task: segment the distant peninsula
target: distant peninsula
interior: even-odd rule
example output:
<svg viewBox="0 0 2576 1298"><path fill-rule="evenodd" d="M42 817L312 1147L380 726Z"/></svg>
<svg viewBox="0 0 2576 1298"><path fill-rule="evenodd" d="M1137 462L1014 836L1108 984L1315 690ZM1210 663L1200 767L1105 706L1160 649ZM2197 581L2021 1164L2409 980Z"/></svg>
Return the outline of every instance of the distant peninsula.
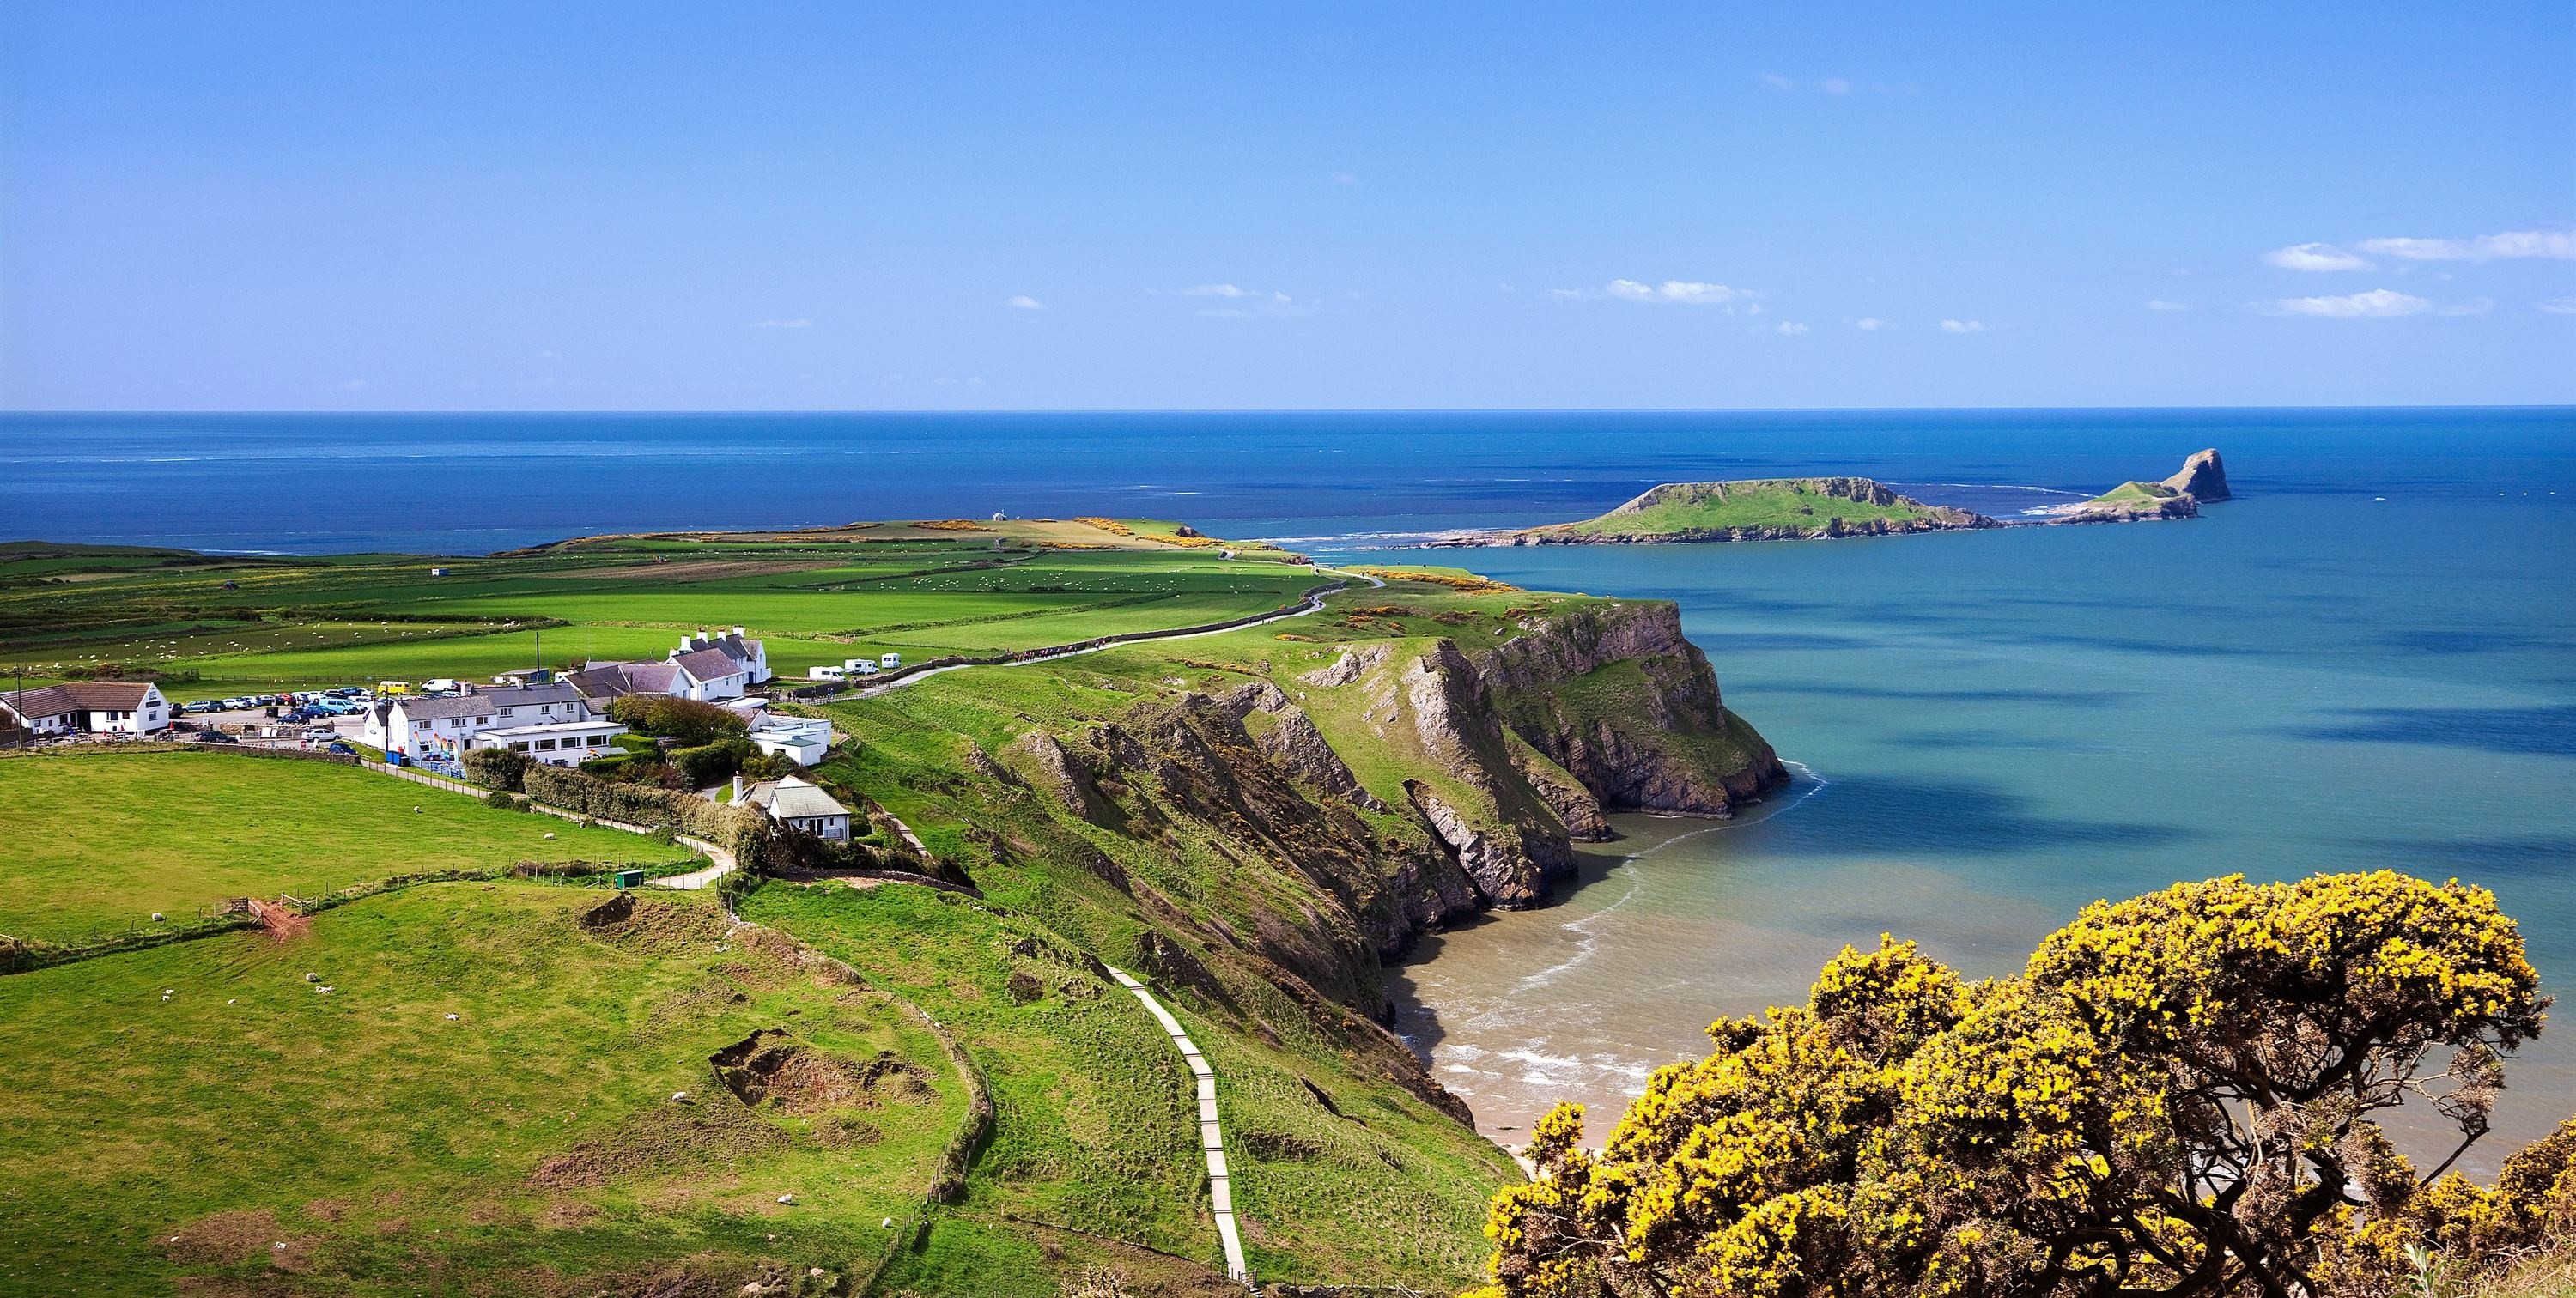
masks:
<svg viewBox="0 0 2576 1298"><path fill-rule="evenodd" d="M1876 480L1858 477L1810 477L1661 484L1595 518L1510 531L1467 533L1425 543L1429 548L1583 544L1650 544L1835 538L1998 528L2013 525L1971 510L1931 504L1899 494ZM2200 503L2231 498L2218 452L2208 448L2189 457L2180 471L2161 481L2131 481L2083 502L2051 508L2037 521L2044 523L2122 522L2195 517Z"/></svg>

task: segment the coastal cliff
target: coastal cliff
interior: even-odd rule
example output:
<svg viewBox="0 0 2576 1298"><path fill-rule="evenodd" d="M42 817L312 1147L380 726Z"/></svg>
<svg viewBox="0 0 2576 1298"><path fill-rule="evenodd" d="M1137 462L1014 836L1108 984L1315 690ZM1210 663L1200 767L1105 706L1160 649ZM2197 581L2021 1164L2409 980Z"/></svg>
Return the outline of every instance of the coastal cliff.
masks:
<svg viewBox="0 0 2576 1298"><path fill-rule="evenodd" d="M1512 594L1525 603L1465 624L1455 610L1408 606L1427 626L1478 633L1278 643L1247 635L1233 661L1175 660L1141 647L1105 664L1140 676L1126 703L1054 718L1020 707L1005 741L977 745L951 774L923 784L964 828L960 872L981 880L1069 866L1120 894L1166 929L1216 944L1372 1018L1387 1012L1379 969L1423 933L1487 911L1541 905L1574 870L1573 843L1613 837L1605 812L1638 809L1720 817L1787 780L1768 743L1726 708L1709 661L1683 637L1674 605ZM1144 953L1189 980L1190 941Z"/></svg>

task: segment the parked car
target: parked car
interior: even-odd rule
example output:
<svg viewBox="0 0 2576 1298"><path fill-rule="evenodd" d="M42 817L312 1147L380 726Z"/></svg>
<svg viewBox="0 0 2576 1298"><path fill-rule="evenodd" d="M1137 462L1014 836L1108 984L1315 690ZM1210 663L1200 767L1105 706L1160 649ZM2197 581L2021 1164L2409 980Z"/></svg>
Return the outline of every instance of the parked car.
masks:
<svg viewBox="0 0 2576 1298"><path fill-rule="evenodd" d="M236 744L240 742L236 737L219 731L203 731L197 735L197 742L220 744Z"/></svg>
<svg viewBox="0 0 2576 1298"><path fill-rule="evenodd" d="M200 714L214 710L216 704L210 700L198 700L188 702L182 705L180 711L185 714Z"/></svg>
<svg viewBox="0 0 2576 1298"><path fill-rule="evenodd" d="M356 750L348 744L343 742L333 742L325 751L331 754L357 756Z"/></svg>

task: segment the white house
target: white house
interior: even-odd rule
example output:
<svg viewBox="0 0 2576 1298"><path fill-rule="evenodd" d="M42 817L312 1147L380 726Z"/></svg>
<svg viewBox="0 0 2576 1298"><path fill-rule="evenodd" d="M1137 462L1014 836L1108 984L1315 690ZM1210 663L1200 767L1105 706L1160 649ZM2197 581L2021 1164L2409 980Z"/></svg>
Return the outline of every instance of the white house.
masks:
<svg viewBox="0 0 2576 1298"><path fill-rule="evenodd" d="M42 735L93 733L143 734L166 729L173 719L172 709L154 683L68 682L58 685L0 695L0 719Z"/></svg>
<svg viewBox="0 0 2576 1298"><path fill-rule="evenodd" d="M773 781L762 781L743 787L737 778L736 803L761 807L776 823L832 841L846 841L851 837L850 813L821 788L792 774Z"/></svg>
<svg viewBox="0 0 2576 1298"><path fill-rule="evenodd" d="M627 727L611 720L590 719L493 728L477 732L468 740L471 748L507 749L524 755L541 764L570 766L614 752L613 737L627 732Z"/></svg>
<svg viewBox="0 0 2576 1298"><path fill-rule="evenodd" d="M747 737L763 752L787 757L801 766L812 766L821 761L831 745L831 727L828 720L771 713L756 720Z"/></svg>
<svg viewBox="0 0 2576 1298"><path fill-rule="evenodd" d="M559 683L541 686L496 689L444 697L400 695L379 699L365 714L362 735L365 744L414 758L443 757L453 761L471 746L474 736L487 730L595 720L595 715L579 687Z"/></svg>
<svg viewBox="0 0 2576 1298"><path fill-rule="evenodd" d="M712 637L701 631L685 638L666 658L679 671L666 692L681 697L710 702L742 696L748 688L772 680L762 641L748 639L743 627L734 627L728 635Z"/></svg>

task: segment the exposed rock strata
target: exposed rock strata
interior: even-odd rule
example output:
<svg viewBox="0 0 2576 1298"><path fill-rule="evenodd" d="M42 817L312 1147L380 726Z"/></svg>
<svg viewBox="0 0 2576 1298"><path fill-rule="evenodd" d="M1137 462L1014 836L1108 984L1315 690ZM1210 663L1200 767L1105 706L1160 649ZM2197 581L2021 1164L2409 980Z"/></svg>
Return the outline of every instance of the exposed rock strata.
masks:
<svg viewBox="0 0 2576 1298"><path fill-rule="evenodd" d="M2225 501L2232 498L2219 452L2213 447L2198 452L2188 457L2180 471L2163 481L2163 485L2190 496L2201 502Z"/></svg>

